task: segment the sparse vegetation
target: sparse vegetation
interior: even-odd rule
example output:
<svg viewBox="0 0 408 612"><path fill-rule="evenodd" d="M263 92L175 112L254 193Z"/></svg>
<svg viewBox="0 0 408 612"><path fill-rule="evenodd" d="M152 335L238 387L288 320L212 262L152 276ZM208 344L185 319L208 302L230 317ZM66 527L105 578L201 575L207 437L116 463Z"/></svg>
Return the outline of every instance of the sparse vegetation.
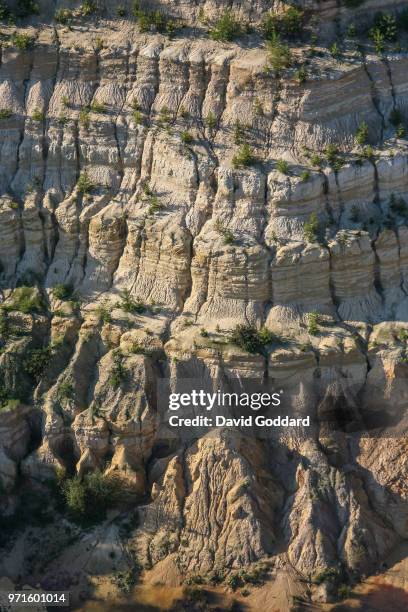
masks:
<svg viewBox="0 0 408 612"><path fill-rule="evenodd" d="M81 523L92 524L101 521L105 519L108 508L115 506L118 500L119 490L119 484L118 480L111 476L106 476L99 472L93 472L86 475L82 479L78 476L68 479L62 481L61 488L67 511L74 520Z"/></svg>
<svg viewBox="0 0 408 612"><path fill-rule="evenodd" d="M120 293L121 298L121 302L117 305L125 312L133 314L143 314L146 310L146 305L140 300L136 300L131 297L129 290L125 290Z"/></svg>
<svg viewBox="0 0 408 612"><path fill-rule="evenodd" d="M275 338L271 331L264 327L259 330L253 326L247 325L237 325L229 337L229 341L244 350L252 354L264 354L265 350L265 347L275 341Z"/></svg>
<svg viewBox="0 0 408 612"><path fill-rule="evenodd" d="M268 13L264 19L262 25L262 30L264 35L267 39L271 39L275 36L280 35L288 37L294 37L301 34L303 28L304 14L302 10L295 6L286 6L284 12L279 14L272 12Z"/></svg>
<svg viewBox="0 0 408 612"><path fill-rule="evenodd" d="M240 147L237 153L233 156L232 163L233 167L236 169L253 165L256 161L255 157L249 144L245 143L240 146Z"/></svg>
<svg viewBox="0 0 408 612"><path fill-rule="evenodd" d="M307 242L312 243L318 241L320 225L317 215L314 211L310 216L308 220L304 225L304 236Z"/></svg>
<svg viewBox="0 0 408 612"><path fill-rule="evenodd" d="M307 314L307 330L310 335L315 336L318 334L319 328L318 326L319 322L319 314L317 311L313 311Z"/></svg>
<svg viewBox="0 0 408 612"><path fill-rule="evenodd" d="M60 284L55 285L53 289L52 290L53 297L60 300L68 300L70 299L72 295L73 289L72 285L60 283Z"/></svg>
<svg viewBox="0 0 408 612"><path fill-rule="evenodd" d="M360 159L364 160L374 161L375 158L374 151L373 147L370 145L366 145L363 149L360 154Z"/></svg>
<svg viewBox="0 0 408 612"><path fill-rule="evenodd" d="M185 145L189 145L193 142L193 138L191 134L187 131L183 131L180 135L182 143Z"/></svg>
<svg viewBox="0 0 408 612"><path fill-rule="evenodd" d="M339 46L337 42L335 42L330 45L329 50L330 53L334 59L338 59L340 57L341 51Z"/></svg>
<svg viewBox="0 0 408 612"><path fill-rule="evenodd" d="M80 176L78 180L77 185L78 192L84 195L87 194L91 193L94 189L94 185L86 171L84 171Z"/></svg>
<svg viewBox="0 0 408 612"><path fill-rule="evenodd" d="M0 110L0 120L2 120L10 118L13 114L12 110L8 108L5 108Z"/></svg>
<svg viewBox="0 0 408 612"><path fill-rule="evenodd" d="M43 312L45 307L43 300L39 291L36 287L24 286L24 285L15 289L10 299L0 307L6 312L17 311L27 314L33 314Z"/></svg>
<svg viewBox="0 0 408 612"><path fill-rule="evenodd" d="M210 30L209 34L212 39L218 41L231 41L242 34L242 27L239 21L236 19L231 10L225 10L217 21L212 29Z"/></svg>
<svg viewBox="0 0 408 612"><path fill-rule="evenodd" d="M367 142L369 133L368 126L366 122L362 122L364 123L361 123L356 133L356 139L357 143L361 146L365 145Z"/></svg>
<svg viewBox="0 0 408 612"><path fill-rule="evenodd" d="M99 318L99 321L105 323L110 323L112 319L109 304L106 302L99 304L96 310L97 313Z"/></svg>
<svg viewBox="0 0 408 612"><path fill-rule="evenodd" d="M215 227L216 231L223 236L223 242L225 245L229 245L234 244L235 240L235 237L232 231L224 227L218 219L215 225Z"/></svg>
<svg viewBox="0 0 408 612"><path fill-rule="evenodd" d="M308 73L307 72L306 67L302 65L302 66L297 69L296 74L296 79L298 80L299 84L302 84L306 82Z"/></svg>
<svg viewBox="0 0 408 612"><path fill-rule="evenodd" d="M160 33L171 35L174 31L176 25L174 21L170 19L160 10L155 10L151 11L142 9L140 0L134 0L133 5L133 14L137 20L141 32L147 32L153 29Z"/></svg>
<svg viewBox="0 0 408 612"><path fill-rule="evenodd" d="M64 381L59 385L57 393L59 401L70 399L73 397L74 393L74 388L72 383L68 381Z"/></svg>
<svg viewBox="0 0 408 612"><path fill-rule="evenodd" d="M86 17L96 13L97 9L97 5L95 1L96 0L84 0L84 1L80 9L80 12L83 17Z"/></svg>
<svg viewBox="0 0 408 612"><path fill-rule="evenodd" d="M90 105L90 111L97 114L101 114L106 113L107 109L105 104L97 101L93 101Z"/></svg>
<svg viewBox="0 0 408 612"><path fill-rule="evenodd" d="M61 8L56 11L54 15L54 20L58 23L62 25L69 25L69 24L73 18L73 11L69 9L63 8Z"/></svg>
<svg viewBox="0 0 408 612"><path fill-rule="evenodd" d="M38 382L42 377L45 371L50 363L52 356L52 349L51 344L47 346L42 348L34 349L30 350L24 360L23 364L26 372L32 376Z"/></svg>
<svg viewBox="0 0 408 612"><path fill-rule="evenodd" d="M313 580L314 583L319 585L320 584L328 582L331 583L336 583L342 578L342 573L339 568L331 567L327 568L316 574Z"/></svg>
<svg viewBox="0 0 408 612"><path fill-rule="evenodd" d="M44 121L45 117L45 114L40 109L36 108L33 112L31 117L32 117L33 120L37 122L41 122Z"/></svg>
<svg viewBox="0 0 408 612"><path fill-rule="evenodd" d="M205 120L205 123L208 128L212 130L216 128L217 122L215 114L213 112L209 112Z"/></svg>
<svg viewBox="0 0 408 612"><path fill-rule="evenodd" d="M138 580L141 568L137 564L136 566L126 571L118 572L115 578L115 582L118 588L122 593L126 594L130 593L133 587L134 587Z"/></svg>
<svg viewBox="0 0 408 612"><path fill-rule="evenodd" d="M80 125L86 129L89 129L90 125L90 108L88 107L84 107L80 112L79 117L79 121Z"/></svg>
<svg viewBox="0 0 408 612"><path fill-rule="evenodd" d="M304 172L303 170L300 176L302 182L307 182L310 178L311 176L310 171L306 170Z"/></svg>
<svg viewBox="0 0 408 612"><path fill-rule="evenodd" d="M147 352L145 348L137 342L134 342L131 347L129 351L133 354L139 354L143 355Z"/></svg>
<svg viewBox="0 0 408 612"><path fill-rule="evenodd" d="M280 159L282 160L278 160L276 164L276 167L278 171L285 175L289 174L289 166L288 161Z"/></svg>
<svg viewBox="0 0 408 612"><path fill-rule="evenodd" d="M109 383L113 388L115 390L119 388L122 383L126 378L126 370L123 365L123 356L120 350L118 349L112 352L113 365L111 369L109 379Z"/></svg>
<svg viewBox="0 0 408 612"><path fill-rule="evenodd" d="M11 39L12 44L18 48L19 50L24 51L28 50L32 45L34 41L32 37L27 34L15 32L11 35L10 41Z"/></svg>
<svg viewBox="0 0 408 612"><path fill-rule="evenodd" d="M278 35L274 34L270 39L267 44L268 54L268 61L271 68L277 73L279 73L283 70L290 67L292 62L292 58L290 50L287 44L283 43Z"/></svg>

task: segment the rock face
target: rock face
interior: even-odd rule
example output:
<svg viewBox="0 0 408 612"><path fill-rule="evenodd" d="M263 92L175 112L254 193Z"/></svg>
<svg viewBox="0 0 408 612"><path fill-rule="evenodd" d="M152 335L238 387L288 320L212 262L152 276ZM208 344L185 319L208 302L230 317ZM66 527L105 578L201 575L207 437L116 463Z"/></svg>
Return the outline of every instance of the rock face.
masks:
<svg viewBox="0 0 408 612"><path fill-rule="evenodd" d="M0 510L12 513L22 481L39 488L61 472L82 477L96 470L119 476L139 513L140 560L153 567L171 561L181 575L238 569L284 552L293 571L307 580L334 569L354 579L375 571L406 532L407 495L404 409L407 401L408 279L408 145L394 127L407 122L407 57L401 52L380 56L357 52L351 42L339 60L326 50L311 54L308 44L292 46L299 65L307 57L307 77L300 82L294 67L276 73L268 67L268 53L255 32L251 45L212 41L202 33L203 13L210 23L220 11L220 2L161 3L187 26L172 38L153 32L141 33L127 12L118 22L109 3L97 2L97 15L83 21L75 13L69 27L47 23L48 2L27 32L34 40L25 50L6 26L0 69L0 248L2 302L0 373ZM247 440L228 430L185 443L164 439L158 418L158 382L167 378L174 389L183 378L221 383L228 377L269 381L290 393L290 407L317 417L334 413L337 426L334 432L317 423L309 432L290 430L270 440ZM350 22L351 11L340 3L307 3L320 18L320 40ZM250 352L231 341L231 330L237 326L271 332L263 350ZM392 440L373 440L361 432L361 422L382 423L384 415L393 419ZM232 3L240 17L259 25L271 2ZM240 164L235 157L245 143L251 146L251 159ZM356 131L366 125L368 145L356 143ZM372 1L364 3L367 11L392 5ZM360 423L349 439L348 421ZM12 578L25 573L24 562Z"/></svg>

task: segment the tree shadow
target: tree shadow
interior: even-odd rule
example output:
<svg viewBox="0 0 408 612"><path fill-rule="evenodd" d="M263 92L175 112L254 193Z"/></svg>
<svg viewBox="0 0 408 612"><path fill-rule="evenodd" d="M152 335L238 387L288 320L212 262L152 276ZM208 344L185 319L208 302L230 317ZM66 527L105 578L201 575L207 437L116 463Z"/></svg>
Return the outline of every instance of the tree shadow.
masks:
<svg viewBox="0 0 408 612"><path fill-rule="evenodd" d="M347 612L350 610L356 611L360 610L366 612L383 612L387 610L394 612L406 612L408 609L408 591L398 587L388 584L383 583L374 585L374 588L366 593L353 592L349 599L350 603L345 602L336 605L332 608L333 612Z"/></svg>

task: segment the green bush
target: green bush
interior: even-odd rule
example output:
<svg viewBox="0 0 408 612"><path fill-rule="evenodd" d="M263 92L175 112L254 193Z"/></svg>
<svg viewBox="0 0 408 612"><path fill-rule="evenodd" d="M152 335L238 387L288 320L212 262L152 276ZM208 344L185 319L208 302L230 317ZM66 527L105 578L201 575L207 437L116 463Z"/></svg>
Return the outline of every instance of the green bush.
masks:
<svg viewBox="0 0 408 612"><path fill-rule="evenodd" d="M59 400L71 399L73 397L74 393L74 389L73 384L67 381L64 381L59 385L57 394Z"/></svg>
<svg viewBox="0 0 408 612"><path fill-rule="evenodd" d="M265 347L275 341L274 335L266 328L262 328L259 330L253 326L240 324L235 327L229 338L229 341L244 350L252 354L264 354L265 350Z"/></svg>
<svg viewBox="0 0 408 612"><path fill-rule="evenodd" d="M44 311L44 303L40 293L36 287L22 286L15 289L9 301L2 305L2 309L7 312L12 311L18 311L27 314L39 313Z"/></svg>
<svg viewBox="0 0 408 612"><path fill-rule="evenodd" d="M213 112L209 112L206 118L205 119L205 124L210 130L215 129L217 122L215 114Z"/></svg>
<svg viewBox="0 0 408 612"><path fill-rule="evenodd" d="M390 42L396 41L398 30L396 19L394 15L387 13L378 13L374 20L374 26L373 30L378 30L383 35L384 39Z"/></svg>
<svg viewBox="0 0 408 612"><path fill-rule="evenodd" d="M91 111L95 113L100 114L106 113L107 109L106 110L106 105L103 103L95 101L93 101L90 105L90 111Z"/></svg>
<svg viewBox="0 0 408 612"><path fill-rule="evenodd" d="M80 194L88 194L92 192L94 188L94 186L86 171L84 171L80 176L77 183L77 188Z"/></svg>
<svg viewBox="0 0 408 612"><path fill-rule="evenodd" d="M320 224L317 215L314 211L310 216L308 220L304 225L303 232L304 230L304 236L307 242L312 243L317 242L319 236Z"/></svg>
<svg viewBox="0 0 408 612"><path fill-rule="evenodd" d="M45 114L40 109L36 108L33 112L31 117L32 117L33 120L37 122L42 122L45 118Z"/></svg>
<svg viewBox="0 0 408 612"><path fill-rule="evenodd" d="M182 131L180 137L181 135L181 140L183 144L188 145L192 143L193 142L193 138L189 132L187 131Z"/></svg>
<svg viewBox="0 0 408 612"><path fill-rule="evenodd" d="M304 172L303 170L300 176L302 182L307 182L310 178L311 176L310 171L305 170Z"/></svg>
<svg viewBox="0 0 408 612"><path fill-rule="evenodd" d="M125 312L133 314L142 314L146 311L146 307L144 303L140 300L134 300L131 296L129 290L125 290L120 293L121 298L121 302L117 305Z"/></svg>
<svg viewBox="0 0 408 612"><path fill-rule="evenodd" d="M149 205L148 212L149 214L153 214L163 209L163 204L160 203L158 198L157 195L153 194L149 197Z"/></svg>
<svg viewBox="0 0 408 612"><path fill-rule="evenodd" d="M28 50L33 43L33 38L27 34L20 33L16 32L14 32L11 36L11 42L20 50L24 51Z"/></svg>
<svg viewBox="0 0 408 612"><path fill-rule="evenodd" d="M324 583L332 583L337 584L342 577L342 573L340 569L334 567L330 567L323 570L315 575L313 582L318 585Z"/></svg>
<svg viewBox="0 0 408 612"><path fill-rule="evenodd" d="M224 229L222 232L223 238L223 243L226 245L230 245L234 244L235 240L235 239L234 235L232 231L228 229Z"/></svg>
<svg viewBox="0 0 408 612"><path fill-rule="evenodd" d="M104 475L99 472L94 472L86 475L82 479L78 476L66 480L61 483L61 488L67 510L73 519L81 523L91 524L102 521L106 518L106 512L110 507L114 507L118 500L119 492L119 481L111 476Z"/></svg>
<svg viewBox="0 0 408 612"><path fill-rule="evenodd" d="M338 159L339 152L338 148L335 144L331 143L325 147L325 155L327 160L331 165L335 165L339 158Z"/></svg>
<svg viewBox="0 0 408 612"><path fill-rule="evenodd" d="M79 121L80 125L84 127L85 129L89 129L90 125L90 108L88 107L84 107L80 112L79 117Z"/></svg>
<svg viewBox="0 0 408 612"><path fill-rule="evenodd" d="M72 19L73 18L73 14L72 10L68 9L59 9L55 12L54 16L54 20L58 23L62 25L68 25Z"/></svg>
<svg viewBox="0 0 408 612"><path fill-rule="evenodd" d="M138 354L145 355L146 353L147 352L145 347L141 346L138 342L134 342L131 347L129 351L133 354Z"/></svg>
<svg viewBox="0 0 408 612"><path fill-rule="evenodd" d="M270 39L277 35L281 35L291 37L298 35L302 32L303 27L304 15L303 11L299 8L294 6L288 6L283 14L279 14L271 12L264 18L262 25L262 29L264 36L268 39Z"/></svg>
<svg viewBox="0 0 408 612"><path fill-rule="evenodd" d="M126 370L123 365L123 356L120 350L115 350L112 355L113 359L113 366L110 372L109 383L115 390L119 388L121 384L126 378Z"/></svg>
<svg viewBox="0 0 408 612"><path fill-rule="evenodd" d="M52 356L52 350L51 346L47 346L42 348L30 350L24 360L23 364L26 371L28 373L37 381L39 381L50 363Z"/></svg>
<svg viewBox="0 0 408 612"><path fill-rule="evenodd" d="M11 398L6 399L3 403L0 397L0 412L11 411L17 409L20 405L21 403L19 399ZM1 495L1 490L0 493Z"/></svg>
<svg viewBox="0 0 408 612"><path fill-rule="evenodd" d="M86 17L96 13L97 9L96 1L92 0L84 0L80 10L82 16Z"/></svg>
<svg viewBox="0 0 408 612"><path fill-rule="evenodd" d="M240 23L234 16L231 10L225 10L217 21L214 26L210 31L209 34L212 39L218 41L231 41L242 34L242 27Z"/></svg>
<svg viewBox="0 0 408 612"><path fill-rule="evenodd" d="M108 303L103 303L99 305L98 306L96 310L96 311L98 315L99 319L100 322L107 323L111 322L112 318L111 316L110 307Z"/></svg>
<svg viewBox="0 0 408 612"><path fill-rule="evenodd" d="M307 320L308 328L307 326L308 332L309 334L314 336L318 334L319 328L318 329L319 318L319 314L317 311L313 311L309 313L308 312Z"/></svg>
<svg viewBox="0 0 408 612"><path fill-rule="evenodd" d="M290 67L292 62L292 58L290 50L287 44L283 43L280 38L279 35L275 34L270 39L267 44L268 56L268 61L270 66L274 71L278 73L285 69Z"/></svg>
<svg viewBox="0 0 408 612"><path fill-rule="evenodd" d="M278 160L276 164L276 167L278 171L285 175L289 174L289 165L287 161L285 160Z"/></svg>
<svg viewBox="0 0 408 612"><path fill-rule="evenodd" d="M250 146L246 143L241 145L241 146L238 152L233 156L232 163L233 167L237 169L243 167L251 166L257 161L254 155Z"/></svg>
<svg viewBox="0 0 408 612"><path fill-rule="evenodd" d="M302 65L301 67L297 69L296 74L296 79L298 80L299 84L302 84L306 82L308 74L305 66Z"/></svg>
<svg viewBox="0 0 408 612"><path fill-rule="evenodd" d="M373 146L368 145L364 147L360 154L361 159L365 159L370 161L374 161L375 158Z"/></svg>
<svg viewBox="0 0 408 612"><path fill-rule="evenodd" d="M8 108L5 108L0 110L0 120L6 119L10 118L13 114L12 110Z"/></svg>
<svg viewBox="0 0 408 612"><path fill-rule="evenodd" d="M331 44L329 48L329 51L332 56L332 57L336 59L340 57L341 52L339 46L337 42L335 42Z"/></svg>
<svg viewBox="0 0 408 612"><path fill-rule="evenodd" d="M234 573L236 574L230 574L227 579L226 582L229 587L234 591L243 586L243 582L241 577L239 576L241 575Z"/></svg>
<svg viewBox="0 0 408 612"><path fill-rule="evenodd" d="M358 144L362 146L363 145L367 143L369 133L368 126L366 122L362 122L364 123L361 123L356 133L356 140Z"/></svg>
<svg viewBox="0 0 408 612"><path fill-rule="evenodd" d="M141 124L143 120L143 116L141 112L138 110L136 109L132 111L132 117L135 124L135 125L139 125Z"/></svg>
<svg viewBox="0 0 408 612"><path fill-rule="evenodd" d="M173 20L168 19L162 11L158 10L151 11L142 9L139 0L134 0L133 7L133 13L138 22L140 31L143 32L148 32L153 26L158 32L163 33L172 34L175 28L175 24Z"/></svg>
<svg viewBox="0 0 408 612"><path fill-rule="evenodd" d="M60 283L60 284L55 285L52 290L53 297L60 300L69 300L72 295L73 289L72 285Z"/></svg>

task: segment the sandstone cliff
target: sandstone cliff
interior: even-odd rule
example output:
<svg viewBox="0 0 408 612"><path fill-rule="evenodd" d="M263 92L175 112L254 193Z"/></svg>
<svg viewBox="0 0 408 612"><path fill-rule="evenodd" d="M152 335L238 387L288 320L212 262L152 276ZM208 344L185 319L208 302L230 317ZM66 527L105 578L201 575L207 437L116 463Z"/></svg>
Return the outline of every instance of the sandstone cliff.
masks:
<svg viewBox="0 0 408 612"><path fill-rule="evenodd" d="M221 568L229 573L268 558L274 569L308 580L340 566L354 580L377 570L397 543L408 537L404 422L384 440L314 428L312 434L290 432L273 441L247 441L227 433L185 445L163 440L157 422L157 384L160 379L196 378L221 380L226 376L270 380L290 390L292 401L314 416L334 407L361 420L387 414L401 417L407 402L408 276L408 146L402 129L396 134L395 116L400 127L407 123L408 58L403 48L378 54L370 45L363 51L345 36L346 27L366 11L400 9L398 3L370 1L353 10L337 3L303 3L309 22L317 16L318 53L310 52L310 40L290 44L299 66L306 60L306 78L299 79L296 64L282 71L271 70L268 52L256 31L271 2L232 2L238 16L256 27L240 41L218 42L205 36L205 29L224 7L222 2L162 3L162 8L185 24L171 38L152 29L144 34L130 16L130 4L123 3L123 14L118 18L116 3L96 3L96 15L72 17L68 24L49 22L55 10L40 2L41 12L18 31L32 38L24 50L16 39L14 25L2 26L0 81L0 246L2 309L0 456L1 510L7 516L15 510L21 485L40 488L62 470L81 475L98 470L121 477L132 507L139 507L139 525L132 533L140 563L173 576L207 575ZM230 342L231 330L238 324L274 333L265 354L251 354ZM47 571L47 560L22 559L17 568L11 548L0 561L0 572L14 579ZM328 52L326 42L339 29L345 42L340 58ZM331 598L330 581L312 585L314 599ZM244 144L251 146L251 163L236 164L236 156ZM367 128L366 145L355 141L361 125ZM105 536L115 551L116 531Z"/></svg>

